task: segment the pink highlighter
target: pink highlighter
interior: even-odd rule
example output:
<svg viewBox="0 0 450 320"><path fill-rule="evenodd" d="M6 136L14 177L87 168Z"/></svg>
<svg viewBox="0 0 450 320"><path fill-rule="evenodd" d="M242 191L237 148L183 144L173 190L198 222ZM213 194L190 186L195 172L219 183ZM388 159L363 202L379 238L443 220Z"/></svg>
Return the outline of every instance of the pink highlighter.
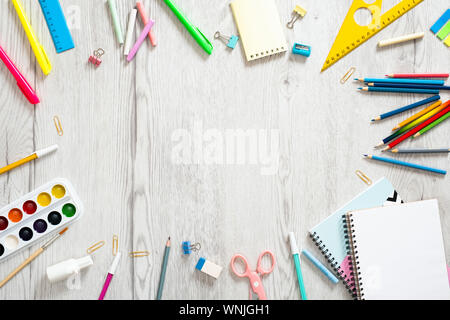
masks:
<svg viewBox="0 0 450 320"><path fill-rule="evenodd" d="M103 287L99 297L98 300L104 300L106 293L114 275L120 260L121 256L121 252L117 252L117 253L109 270Z"/></svg>
<svg viewBox="0 0 450 320"><path fill-rule="evenodd" d="M148 23L147 23L133 47L130 51L127 57L127 60L128 62L132 60L136 54L138 50L147 36L154 23L154 22L151 18Z"/></svg>
<svg viewBox="0 0 450 320"><path fill-rule="evenodd" d="M31 104L38 104L40 101L36 94L36 93L24 77L17 68L9 57L0 45L0 59L3 61L10 72L16 80L18 85L22 92Z"/></svg>

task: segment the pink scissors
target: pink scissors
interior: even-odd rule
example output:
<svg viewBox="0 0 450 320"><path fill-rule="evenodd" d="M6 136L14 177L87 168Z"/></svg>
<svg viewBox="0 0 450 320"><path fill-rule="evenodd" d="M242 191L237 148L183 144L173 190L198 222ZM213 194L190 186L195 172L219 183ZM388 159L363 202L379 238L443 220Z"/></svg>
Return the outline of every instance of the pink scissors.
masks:
<svg viewBox="0 0 450 320"><path fill-rule="evenodd" d="M266 294L264 288L262 284L261 277L272 272L274 269L276 261L274 255L271 251L267 250L260 254L257 263L257 267L255 271L251 271L247 259L243 255L239 254L235 254L232 258L231 263L231 267L234 274L239 277L245 277L249 278L251 288L250 293L250 300L267 300ZM262 259L265 255L269 255L271 259L271 266L268 270L264 270L262 266ZM241 259L244 265L245 270L242 274L238 272L235 267L235 263L236 259Z"/></svg>

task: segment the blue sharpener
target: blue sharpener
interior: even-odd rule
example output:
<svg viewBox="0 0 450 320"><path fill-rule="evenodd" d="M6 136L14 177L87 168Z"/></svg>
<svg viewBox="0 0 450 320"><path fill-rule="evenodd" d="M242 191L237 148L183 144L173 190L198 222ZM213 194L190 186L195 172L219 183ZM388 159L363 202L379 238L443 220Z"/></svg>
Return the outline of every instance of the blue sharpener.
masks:
<svg viewBox="0 0 450 320"><path fill-rule="evenodd" d="M294 45L292 49L292 53L295 54L301 55L307 57L309 57L311 53L311 47L309 46L298 43L294 43Z"/></svg>

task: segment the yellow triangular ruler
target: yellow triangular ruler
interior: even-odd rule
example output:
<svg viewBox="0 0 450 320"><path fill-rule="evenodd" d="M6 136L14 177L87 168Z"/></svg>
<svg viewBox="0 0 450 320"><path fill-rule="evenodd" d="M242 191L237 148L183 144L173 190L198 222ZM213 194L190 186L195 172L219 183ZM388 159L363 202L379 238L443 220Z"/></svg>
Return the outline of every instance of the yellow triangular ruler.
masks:
<svg viewBox="0 0 450 320"><path fill-rule="evenodd" d="M404 0L396 5L384 14L381 16L381 10L382 0L376 0L373 4L368 4L362 0L354 0L350 8L326 60L321 71L325 70L353 50L370 38L389 25L401 16L419 4L425 0ZM361 8L367 8L372 14L372 22L367 26L361 26L356 23L354 19L355 12Z"/></svg>

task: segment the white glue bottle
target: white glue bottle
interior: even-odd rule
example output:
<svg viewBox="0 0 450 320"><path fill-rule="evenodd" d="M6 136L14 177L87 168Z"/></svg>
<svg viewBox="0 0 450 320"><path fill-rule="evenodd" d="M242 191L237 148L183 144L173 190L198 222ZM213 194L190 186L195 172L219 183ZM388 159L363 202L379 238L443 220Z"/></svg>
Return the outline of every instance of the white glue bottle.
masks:
<svg viewBox="0 0 450 320"><path fill-rule="evenodd" d="M90 255L77 259L70 259L59 263L54 265L47 268L47 276L50 282L55 282L67 279L71 276L78 273L83 269L92 265L93 261Z"/></svg>

